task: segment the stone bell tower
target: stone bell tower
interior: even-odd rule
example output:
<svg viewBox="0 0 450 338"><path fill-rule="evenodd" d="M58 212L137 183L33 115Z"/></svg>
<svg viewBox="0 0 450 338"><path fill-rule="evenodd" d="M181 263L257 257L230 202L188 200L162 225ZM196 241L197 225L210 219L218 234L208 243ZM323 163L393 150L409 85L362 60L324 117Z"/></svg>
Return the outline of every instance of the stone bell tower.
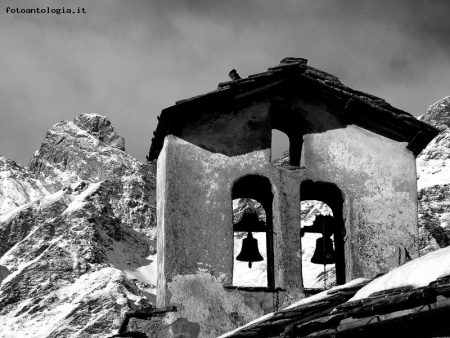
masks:
<svg viewBox="0 0 450 338"><path fill-rule="evenodd" d="M393 268L391 259L400 246L415 256L417 252L417 195L415 157L437 133L434 128L391 106L382 99L346 87L336 77L308 66L303 58L287 58L266 72L219 84L218 90L182 101L162 111L150 150L149 160L157 159L158 274L157 307L176 306L178 311L168 316L167 322L182 320L197 325L201 336L215 336L233 329L270 312L276 311L305 296L302 278L302 240L300 205L301 200L317 200L329 205L333 213L333 239L336 252L336 280L339 285L358 277L369 277ZM243 231L264 242L264 262L267 266L267 282L262 286L240 286L233 282L235 231ZM258 201L265 213L265 220L233 223L233 200L243 198ZM271 133L275 128L289 137L290 160L286 167L273 164L271 149Z"/></svg>

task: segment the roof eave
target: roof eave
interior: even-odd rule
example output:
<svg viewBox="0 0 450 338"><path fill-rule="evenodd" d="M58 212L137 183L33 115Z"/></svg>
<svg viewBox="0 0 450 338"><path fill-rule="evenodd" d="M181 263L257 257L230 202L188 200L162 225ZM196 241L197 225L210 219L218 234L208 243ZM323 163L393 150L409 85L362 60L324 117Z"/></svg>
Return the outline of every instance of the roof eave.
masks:
<svg viewBox="0 0 450 338"><path fill-rule="evenodd" d="M306 66L306 60L293 58L294 63L283 64L271 68L266 72L251 75L247 78L220 83L217 90L184 100L179 101L173 106L164 109L158 118L159 122L155 131L147 159L151 161L157 159L163 146L165 136L169 134L172 121L185 117L184 114L201 109L206 109L219 105L223 105L225 101L230 104L236 100L253 95L260 94L262 90L273 88L291 79L303 80L328 94L339 98L343 102L342 111L336 113L343 119L382 134L395 140L408 143L407 149L412 151L416 157L439 132L437 129L415 118L408 113L391 106L381 98L349 88L342 84L337 77L312 67ZM290 62L290 57L282 61Z"/></svg>

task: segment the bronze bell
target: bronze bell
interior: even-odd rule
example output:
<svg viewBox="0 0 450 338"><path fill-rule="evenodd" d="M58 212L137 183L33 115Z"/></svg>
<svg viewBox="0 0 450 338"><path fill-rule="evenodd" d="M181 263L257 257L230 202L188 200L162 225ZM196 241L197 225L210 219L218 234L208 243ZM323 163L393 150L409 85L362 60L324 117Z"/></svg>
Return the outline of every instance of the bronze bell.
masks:
<svg viewBox="0 0 450 338"><path fill-rule="evenodd" d="M328 264L335 264L335 253L333 247L333 242L331 238L325 237L321 237L316 240L316 246L315 251L310 261L315 264L327 265Z"/></svg>
<svg viewBox="0 0 450 338"><path fill-rule="evenodd" d="M249 262L249 268L253 267L252 266L252 262L262 261L264 260L260 253L259 252L257 239L254 239L251 232L248 232L247 238L243 239L243 242L241 251L237 257L236 256L236 260L240 261Z"/></svg>

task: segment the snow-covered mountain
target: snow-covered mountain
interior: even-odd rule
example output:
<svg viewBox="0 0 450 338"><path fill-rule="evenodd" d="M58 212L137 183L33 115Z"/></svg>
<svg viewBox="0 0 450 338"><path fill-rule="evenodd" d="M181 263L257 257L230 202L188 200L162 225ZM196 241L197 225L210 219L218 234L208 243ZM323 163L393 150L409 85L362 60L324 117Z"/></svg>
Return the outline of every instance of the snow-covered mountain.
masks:
<svg viewBox="0 0 450 338"><path fill-rule="evenodd" d="M2 225L11 228L11 223L20 228L25 219L31 221L30 231L22 240L14 244L0 259L0 265L7 269L8 274L1 284L0 297L0 333L11 331L19 335L27 333L31 337L84 337L94 333L102 336L109 331L116 329L125 312L139 307L139 303L149 304L144 297L144 292L151 292L156 280L151 278L155 273L151 258L151 247L156 244L147 237L123 224L120 219L114 215L110 201L110 194L114 192L114 183L108 180L97 183L80 182L46 197L37 204L29 206L10 216Z"/></svg>
<svg viewBox="0 0 450 338"><path fill-rule="evenodd" d="M156 196L154 192L156 188L156 165L151 163L141 163L125 152L125 140L115 132L109 120L103 116L92 114L82 114L75 118L73 122L63 121L52 127L47 133L45 139L40 148L34 155L29 165L30 173L43 184L47 190L53 193L63 188L69 184L83 180L91 182L99 182L106 179L113 181L116 188L111 196L111 203L115 214L120 217L122 222L126 223L136 230L146 233L151 239L156 237Z"/></svg>
<svg viewBox="0 0 450 338"><path fill-rule="evenodd" d="M417 159L418 187L419 211L419 221L420 231L419 242L422 255L440 248L450 245L450 97L446 97L430 106L425 114L418 118L436 127L441 131L420 154Z"/></svg>
<svg viewBox="0 0 450 338"><path fill-rule="evenodd" d="M126 311L150 305L154 298L156 280L155 203L155 165L141 163L124 152L124 142L104 116L82 114L72 122L62 121L49 130L40 149L32 159L28 169L1 157L0 219L0 337L105 337L115 332Z"/></svg>

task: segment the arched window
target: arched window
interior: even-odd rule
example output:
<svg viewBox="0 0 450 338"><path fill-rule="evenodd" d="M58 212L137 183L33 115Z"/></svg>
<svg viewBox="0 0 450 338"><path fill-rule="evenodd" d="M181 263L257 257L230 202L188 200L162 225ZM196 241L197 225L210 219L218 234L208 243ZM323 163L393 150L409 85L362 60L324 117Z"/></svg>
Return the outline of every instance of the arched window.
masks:
<svg viewBox="0 0 450 338"><path fill-rule="evenodd" d="M300 167L302 146L303 142L303 135L295 133L291 133L291 136L277 129L272 129L271 148L271 161L275 164L283 165L288 166L293 166Z"/></svg>
<svg viewBox="0 0 450 338"><path fill-rule="evenodd" d="M242 252L243 240L248 237L248 232L244 231L239 231L239 225L249 219L257 220L261 227L261 231L266 229L266 213L261 204L256 200L248 198L239 198L233 200L233 213L234 239L234 253L233 280L232 285L239 286L267 287L267 253L266 232L252 232L252 237L256 239L258 244L258 251L264 260L253 262L251 270L248 266L248 262L237 260L238 255Z"/></svg>
<svg viewBox="0 0 450 338"><path fill-rule="evenodd" d="M233 286L255 286L274 288L273 239L272 207L273 195L270 180L265 177L257 175L249 175L241 178L235 183L232 189L233 208L234 218L233 222L234 242L234 246L235 250L234 255ZM259 253L260 259L257 258Z"/></svg>
<svg viewBox="0 0 450 338"><path fill-rule="evenodd" d="M335 184L324 182L315 182L308 180L301 183L300 190L302 225L301 223L302 247L302 267L304 284L305 288L316 288L320 289L327 288L345 283L345 267L344 244L345 229L343 217L343 205L344 199L341 191ZM333 258L327 254L332 253Z"/></svg>
<svg viewBox="0 0 450 338"><path fill-rule="evenodd" d="M336 271L334 262L327 262L324 251L330 249L323 240L330 237L332 244L334 239L334 233L329 237L323 235L324 230L323 228L324 224L323 220L326 220L325 226L329 226L331 222L328 221L334 216L331 209L325 202L314 200L301 201L302 255L302 260L303 282L304 288L309 289L328 289L336 285ZM331 247L334 253L335 251L334 244Z"/></svg>
<svg viewBox="0 0 450 338"><path fill-rule="evenodd" d="M285 164L289 165L289 140L288 136L284 133L276 129L272 129L271 146L271 162L283 161L284 159Z"/></svg>

